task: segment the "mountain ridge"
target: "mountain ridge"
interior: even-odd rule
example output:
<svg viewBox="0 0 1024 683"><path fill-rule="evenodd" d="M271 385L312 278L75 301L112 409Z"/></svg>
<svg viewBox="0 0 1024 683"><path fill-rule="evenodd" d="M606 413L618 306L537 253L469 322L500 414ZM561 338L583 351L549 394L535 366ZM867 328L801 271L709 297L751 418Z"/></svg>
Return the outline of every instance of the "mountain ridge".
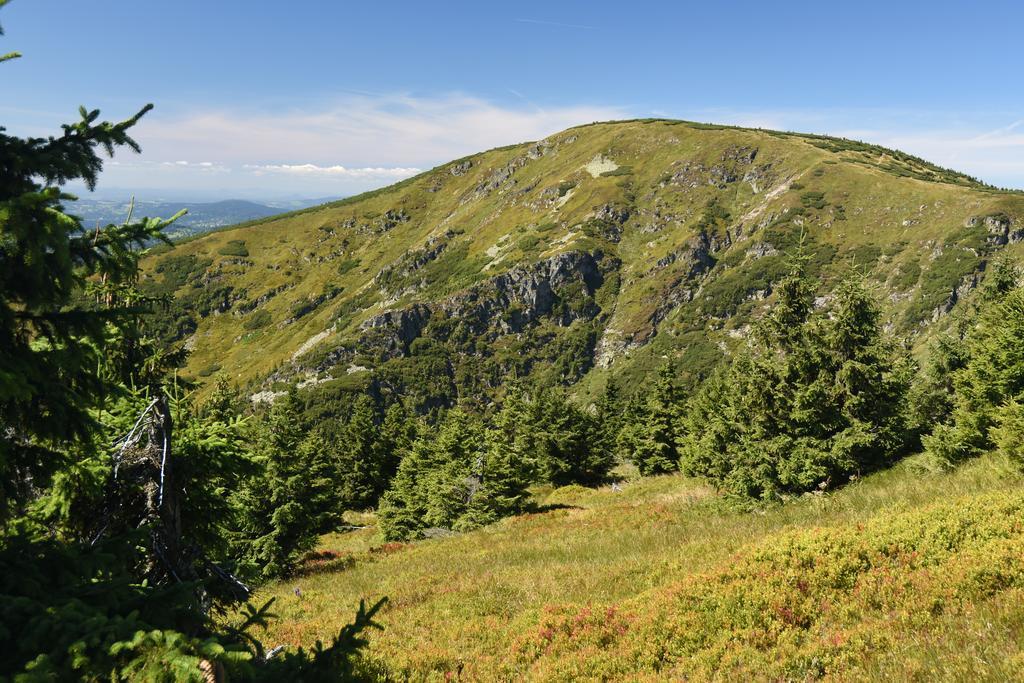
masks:
<svg viewBox="0 0 1024 683"><path fill-rule="evenodd" d="M393 185L336 202L224 228L148 257L146 286L174 297L173 324L163 326L165 337L185 341L193 350L188 371L199 378L221 373L265 399L295 382L322 392L373 391L403 396L418 375L437 383L414 398L421 410L451 403L459 398L495 395L505 374L544 372L563 384L578 384L584 398L599 392L610 375L633 387L660 363L672 358L694 382L741 340L779 275L786 255L804 238L825 297L829 285L851 262L865 268L880 290L891 330L916 341L977 285L990 258L1005 250L1016 259L1024 209L1024 193L1001 190L903 153L840 138L660 120L636 120L578 126L537 141L497 148L455 160ZM582 271L560 270L554 262L575 251L574 264L599 263L600 283Z"/></svg>

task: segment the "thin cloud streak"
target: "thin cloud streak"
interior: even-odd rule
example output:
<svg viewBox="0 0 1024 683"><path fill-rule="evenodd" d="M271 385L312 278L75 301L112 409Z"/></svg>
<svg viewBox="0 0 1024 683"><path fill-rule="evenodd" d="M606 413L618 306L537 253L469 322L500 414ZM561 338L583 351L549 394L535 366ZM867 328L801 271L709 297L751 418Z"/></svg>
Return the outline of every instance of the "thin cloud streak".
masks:
<svg viewBox="0 0 1024 683"><path fill-rule="evenodd" d="M227 163L276 164L310 163L329 166L341 163L355 167L425 167L451 158L510 143L536 139L573 125L624 116L626 112L620 108L601 106L574 106L535 110L501 106L482 99L461 95L438 98L421 98L402 94L377 98L350 96L319 110L296 110L278 113L257 113L242 111L206 111L174 119L144 119L136 130L136 139L142 141L147 158L173 159L190 155L216 157Z"/></svg>
<svg viewBox="0 0 1024 683"><path fill-rule="evenodd" d="M420 173L423 169L415 168L386 168L378 167L350 168L339 165L327 166L318 166L314 164L270 164L268 165L244 165L244 169L251 171L258 175L269 173L280 173L302 175L313 175L342 176L352 178L364 178L403 179Z"/></svg>

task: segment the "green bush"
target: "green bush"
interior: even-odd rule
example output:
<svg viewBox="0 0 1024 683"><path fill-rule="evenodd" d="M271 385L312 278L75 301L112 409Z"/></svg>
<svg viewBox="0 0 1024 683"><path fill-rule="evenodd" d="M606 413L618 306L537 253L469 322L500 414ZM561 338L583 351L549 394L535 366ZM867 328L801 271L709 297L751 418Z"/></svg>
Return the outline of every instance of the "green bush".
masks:
<svg viewBox="0 0 1024 683"><path fill-rule="evenodd" d="M244 240L231 240L218 249L217 253L224 256L239 257L248 257L249 253Z"/></svg>
<svg viewBox="0 0 1024 683"><path fill-rule="evenodd" d="M601 172L600 177L612 177L633 175L633 166L625 165L610 171Z"/></svg>
<svg viewBox="0 0 1024 683"><path fill-rule="evenodd" d="M360 259L355 258L351 258L340 261L337 266L337 272L339 275L343 275L355 268L359 266L361 262Z"/></svg>
<svg viewBox="0 0 1024 683"><path fill-rule="evenodd" d="M828 204L824 197L824 193L819 191L809 191L801 194L801 202L804 208L820 210L825 208Z"/></svg>
<svg viewBox="0 0 1024 683"><path fill-rule="evenodd" d="M252 313L243 323L243 328L250 331L260 329L272 323L273 317L269 311L263 310L259 310Z"/></svg>
<svg viewBox="0 0 1024 683"><path fill-rule="evenodd" d="M966 361L953 373L952 390L953 407L950 421L937 427L932 434L922 439L928 451L940 464L951 465L995 447L1016 458L1020 456L1020 447L1014 444L1014 440L1023 437L1021 404L1024 400L1024 289L1014 289L1006 294L998 291L1004 286L994 282L993 287L982 291L991 298L976 324L968 330L965 345Z"/></svg>

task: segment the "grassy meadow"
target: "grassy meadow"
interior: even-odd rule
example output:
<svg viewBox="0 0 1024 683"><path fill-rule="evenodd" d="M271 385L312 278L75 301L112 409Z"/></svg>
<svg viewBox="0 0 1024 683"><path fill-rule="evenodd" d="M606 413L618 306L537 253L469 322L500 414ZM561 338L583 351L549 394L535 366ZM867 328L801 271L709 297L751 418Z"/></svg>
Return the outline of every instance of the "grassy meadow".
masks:
<svg viewBox="0 0 1024 683"><path fill-rule="evenodd" d="M574 487L536 492L540 512L510 519L474 532L404 544L381 542L369 514L349 519L363 529L327 536L296 577L263 589L255 599L276 598L274 611L281 617L263 639L266 644L310 644L330 637L350 619L359 599L390 598L379 619L386 629L371 636L370 659L397 680L799 680L822 677L835 680L1013 680L1024 666L1024 477L999 456L987 456L949 473L930 473L918 457L829 494L809 495L763 511L738 512L700 482L680 476L630 478L617 490Z"/></svg>

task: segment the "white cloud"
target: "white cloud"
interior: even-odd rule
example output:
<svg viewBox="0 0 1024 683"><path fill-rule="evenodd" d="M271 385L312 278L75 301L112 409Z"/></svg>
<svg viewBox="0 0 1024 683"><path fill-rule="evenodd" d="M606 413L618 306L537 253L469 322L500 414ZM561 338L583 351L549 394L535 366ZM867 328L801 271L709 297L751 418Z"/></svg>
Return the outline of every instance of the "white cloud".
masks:
<svg viewBox="0 0 1024 683"><path fill-rule="evenodd" d="M275 164L257 165L247 164L242 167L259 175L267 173L280 173L300 175L313 175L340 176L350 178L377 178L389 180L402 179L418 174L423 170L416 168L395 167L391 168L375 167L349 168L341 165L321 166L308 164Z"/></svg>
<svg viewBox="0 0 1024 683"><path fill-rule="evenodd" d="M219 191L226 196L340 196L379 187L455 158L499 146L539 139L574 125L628 116L626 109L602 106L569 106L544 109L528 103L507 107L474 97L456 94L439 97L358 94L326 104L273 112L246 110L195 111L180 115L161 115L159 109L146 116L132 132L143 147L143 157L121 156L118 165L108 165L101 182L102 187L159 188L182 193ZM218 171L215 189L205 172ZM217 161L185 161L198 158Z"/></svg>
<svg viewBox="0 0 1024 683"><path fill-rule="evenodd" d="M345 165L351 167L425 167L491 147L538 139L573 125L623 117L626 110L617 107L575 106L544 109L504 107L479 98L461 95L430 98L401 95L374 96L354 95L324 106L269 113L239 110L198 112L178 117L160 117L156 111L141 121L133 134L142 144L147 158L174 159L190 153L217 158L228 164L274 165Z"/></svg>

